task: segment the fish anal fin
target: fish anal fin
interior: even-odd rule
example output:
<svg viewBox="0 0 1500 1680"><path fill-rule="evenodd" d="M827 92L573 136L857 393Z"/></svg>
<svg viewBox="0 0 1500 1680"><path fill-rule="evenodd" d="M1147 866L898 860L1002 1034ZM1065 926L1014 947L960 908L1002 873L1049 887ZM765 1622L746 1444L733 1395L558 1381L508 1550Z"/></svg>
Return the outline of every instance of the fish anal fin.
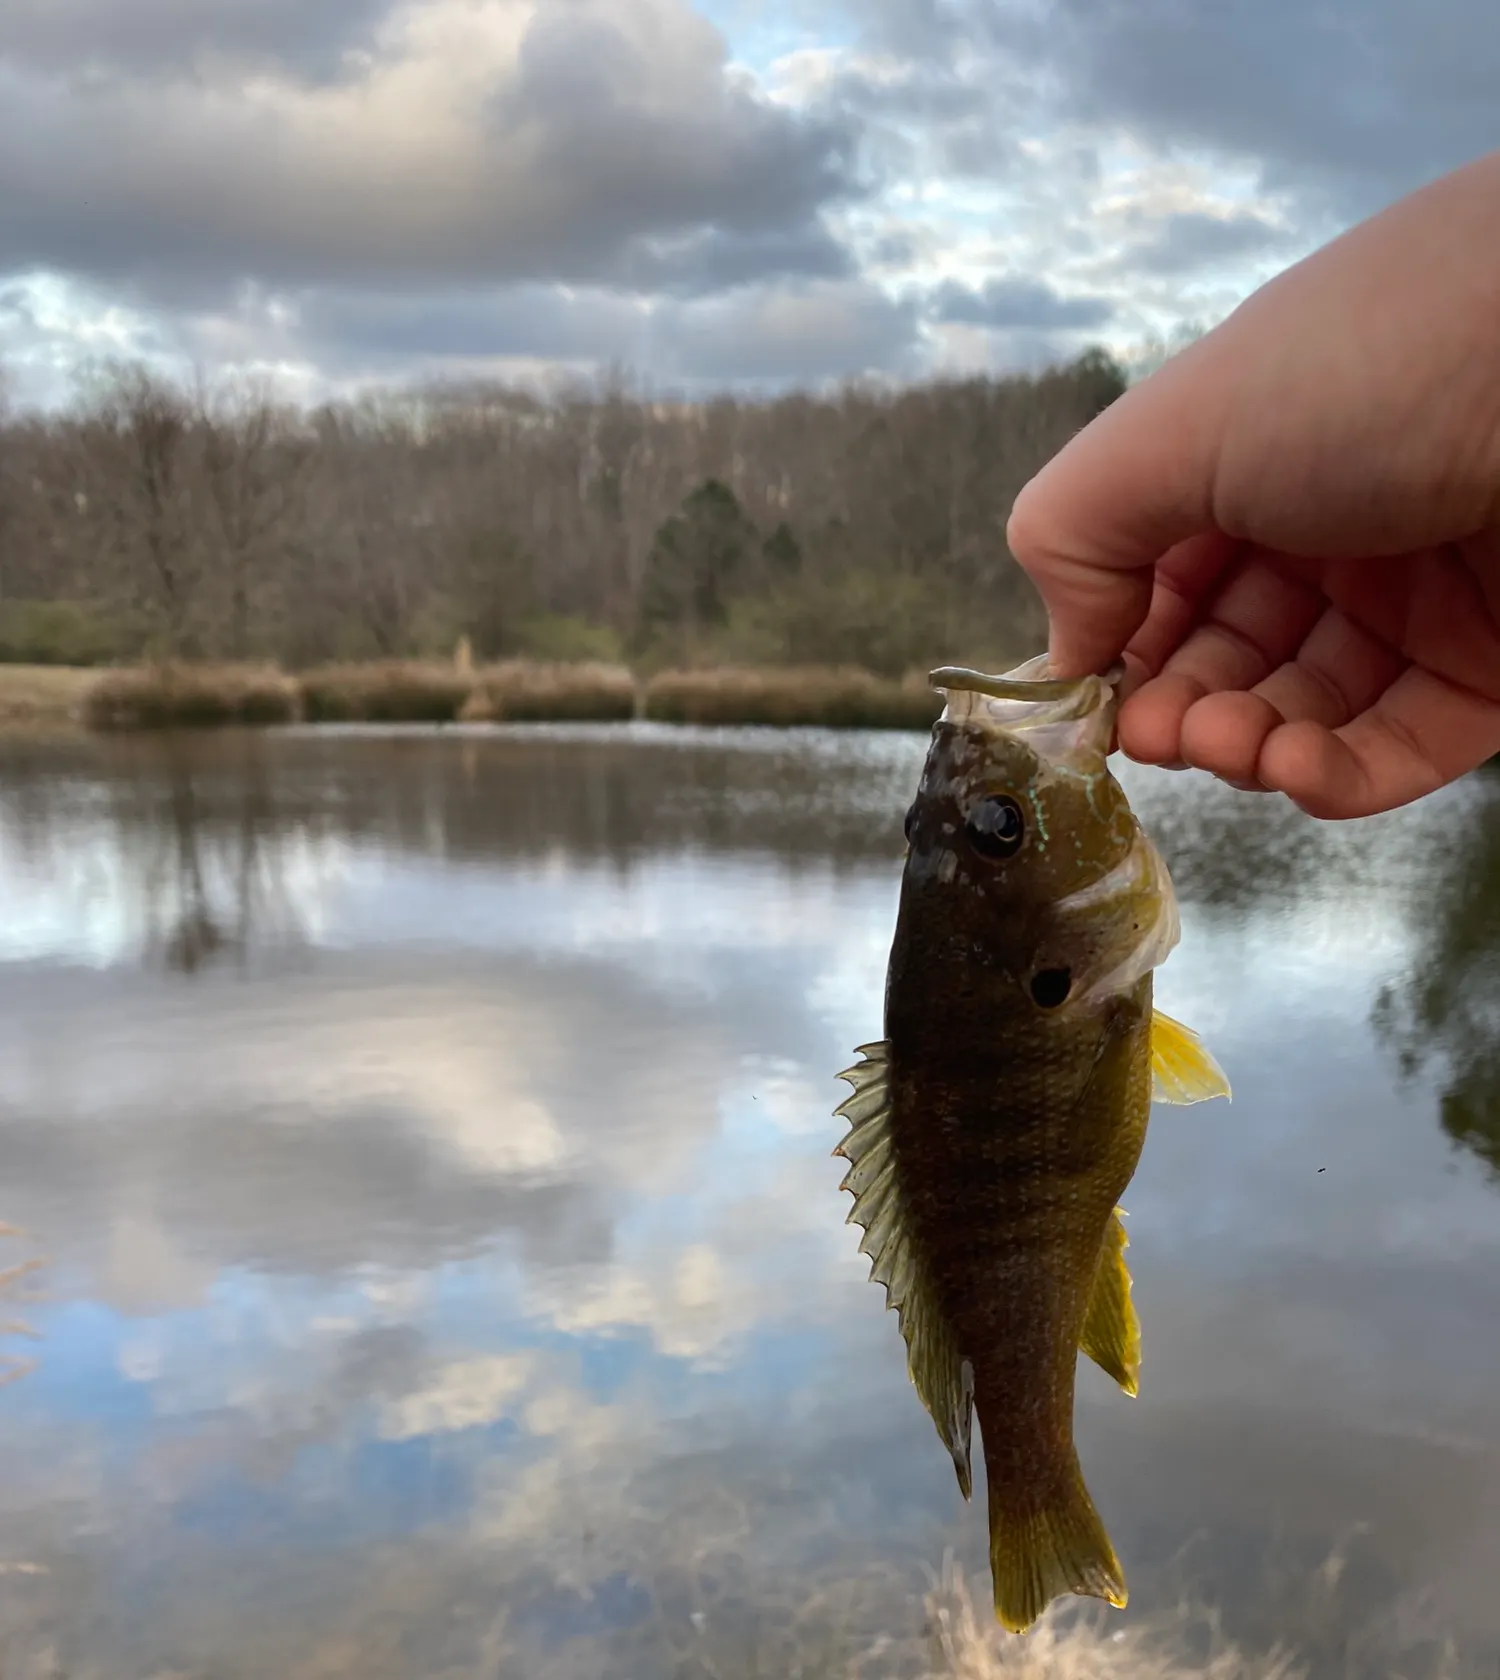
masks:
<svg viewBox="0 0 1500 1680"><path fill-rule="evenodd" d="M906 1216L890 1129L889 1048L882 1042L858 1047L865 1060L840 1074L854 1089L834 1113L851 1120L850 1130L833 1152L851 1162L841 1186L855 1196L848 1221L864 1228L859 1250L871 1257L871 1277L885 1286L888 1307L895 1309L907 1350L909 1375L951 1458L964 1499L972 1497L971 1446L974 1384L972 1367L959 1348L951 1325L941 1307Z"/></svg>
<svg viewBox="0 0 1500 1680"><path fill-rule="evenodd" d="M1120 1209L1112 1211L1103 1240L1080 1343L1080 1349L1130 1396L1138 1394L1141 1345L1139 1321L1131 1299L1131 1280L1125 1257L1128 1240Z"/></svg>
<svg viewBox="0 0 1500 1680"><path fill-rule="evenodd" d="M1035 1484L1027 1489L1027 1504L1018 1506L1014 1490L992 1474L989 1479L990 1555L996 1619L1008 1632L1025 1633L1056 1598L1069 1594L1101 1598L1122 1609L1129 1598L1123 1572L1101 1519L1085 1485L1074 1454L1066 1473L1053 1484L1054 1498L1037 1502Z"/></svg>
<svg viewBox="0 0 1500 1680"><path fill-rule="evenodd" d="M1151 1034L1151 1054L1153 1078L1153 1101L1172 1104L1190 1104L1221 1096L1230 1099L1231 1091L1227 1077L1194 1031L1158 1009L1153 1011Z"/></svg>

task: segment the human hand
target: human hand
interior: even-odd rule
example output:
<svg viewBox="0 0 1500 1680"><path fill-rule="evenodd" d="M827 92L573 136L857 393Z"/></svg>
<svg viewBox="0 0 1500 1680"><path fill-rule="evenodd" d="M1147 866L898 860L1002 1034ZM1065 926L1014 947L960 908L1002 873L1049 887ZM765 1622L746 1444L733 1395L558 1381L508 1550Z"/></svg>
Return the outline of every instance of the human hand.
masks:
<svg viewBox="0 0 1500 1680"><path fill-rule="evenodd" d="M1123 652L1127 667L1118 741L1128 756L1147 763L1201 767L1242 788L1283 791L1312 816L1343 819L1390 809L1436 789L1500 751L1500 152L1414 193L1277 277L1208 335L1117 401L1057 454L1017 497L1007 533L1012 551L1036 583L1050 612L1052 667L1063 677L1098 671Z"/></svg>

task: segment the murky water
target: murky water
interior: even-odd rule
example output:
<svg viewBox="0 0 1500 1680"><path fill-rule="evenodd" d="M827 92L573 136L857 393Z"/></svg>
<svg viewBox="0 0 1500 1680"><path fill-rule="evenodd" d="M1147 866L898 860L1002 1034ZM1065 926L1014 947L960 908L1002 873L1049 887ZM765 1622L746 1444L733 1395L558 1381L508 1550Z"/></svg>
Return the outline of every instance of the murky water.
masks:
<svg viewBox="0 0 1500 1680"><path fill-rule="evenodd" d="M949 1549L982 1571L982 1530L906 1380L900 1340L844 1219L835 1074L877 1031L905 808L923 739L615 729L0 745L0 1216L26 1233L0 1238L0 1266L45 1256L0 1351L35 1362L0 1392L0 1674L81 1676L774 1675L897 1672L920 1636L924 1578ZM1082 1368L1078 1424L1083 1464L1131 1578L1133 1619L1193 1596L1253 1645L1293 1637L1330 1673L1432 1673L1451 1638L1461 1672L1494 1673L1500 1625L1500 782L1479 777L1422 806L1362 825L1320 828L1280 804L1125 766L1131 795L1172 859L1184 903L1184 942L1158 978L1158 1001L1203 1030L1235 1082L1235 1103L1159 1112L1127 1203L1146 1361L1136 1402Z"/></svg>

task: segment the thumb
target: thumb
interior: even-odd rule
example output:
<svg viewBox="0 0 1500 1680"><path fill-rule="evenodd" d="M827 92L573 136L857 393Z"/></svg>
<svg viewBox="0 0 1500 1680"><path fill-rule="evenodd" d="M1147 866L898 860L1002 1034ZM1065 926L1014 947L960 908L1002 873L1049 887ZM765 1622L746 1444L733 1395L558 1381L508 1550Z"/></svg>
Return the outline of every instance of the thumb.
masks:
<svg viewBox="0 0 1500 1680"><path fill-rule="evenodd" d="M1157 561L1179 541L1214 528L1213 489L1224 411L1211 333L1110 405L1067 444L1021 489L1007 524L1007 544L1040 593L1050 618L1050 661L1059 677L1103 671L1122 651L1148 615Z"/></svg>

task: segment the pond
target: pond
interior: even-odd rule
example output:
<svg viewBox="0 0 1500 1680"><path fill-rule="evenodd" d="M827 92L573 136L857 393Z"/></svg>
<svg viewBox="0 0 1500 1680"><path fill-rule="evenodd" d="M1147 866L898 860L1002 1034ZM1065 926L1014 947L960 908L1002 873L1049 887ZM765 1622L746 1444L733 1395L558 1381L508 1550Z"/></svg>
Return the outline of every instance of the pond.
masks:
<svg viewBox="0 0 1500 1680"><path fill-rule="evenodd" d="M154 740L0 740L0 1219L0 1268L40 1260L6 1310L36 1334L0 1338L14 1378L0 1390L0 1673L9 1676L881 1675L921 1671L929 1576L949 1558L986 1593L982 1502L969 1508L906 1377L900 1338L845 1219L836 1074L879 1026L906 808L926 737L618 727L268 733ZM1324 1673L1495 1674L1500 1640L1500 780L1482 773L1418 806L1358 825L1317 825L1283 803L1124 764L1121 779L1174 867L1184 940L1158 976L1158 1002L1200 1029L1234 1082L1234 1103L1157 1111L1127 1206L1145 1354L1138 1400L1080 1369L1079 1452L1132 1586L1109 1632L1198 1605L1252 1651L1289 1639Z"/></svg>

